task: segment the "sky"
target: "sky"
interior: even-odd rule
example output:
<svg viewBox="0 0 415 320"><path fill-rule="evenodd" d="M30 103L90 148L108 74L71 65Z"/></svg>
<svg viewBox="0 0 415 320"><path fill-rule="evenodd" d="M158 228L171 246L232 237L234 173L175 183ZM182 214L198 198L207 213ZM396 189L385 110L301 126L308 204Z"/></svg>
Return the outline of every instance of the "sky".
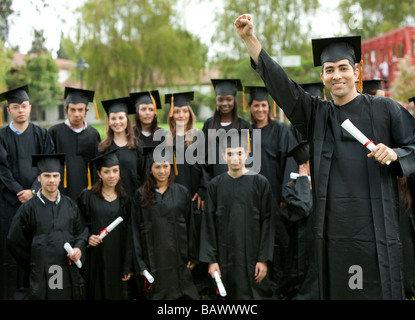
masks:
<svg viewBox="0 0 415 320"><path fill-rule="evenodd" d="M58 49L61 31L65 34L74 28L76 21L76 17L68 15L74 7L79 7L85 0L47 0L50 5L39 13L31 6L27 0L13 0L12 9L20 14L12 18L9 34L9 40L13 46L19 45L21 53L27 53L31 46L33 29L44 30L44 35L46 39L46 47L51 50L55 56ZM221 0L214 0L212 1L186 1L186 6L183 6L184 13L183 14L186 18L184 21L186 28L200 37L203 43L210 45L210 56L214 54L215 46L221 45L216 43L210 43L210 40L215 30L209 27L210 20L205 17L212 17L211 13L221 8ZM341 20L335 9L339 5L339 0L319 0L323 7L314 21L312 32L322 37L330 37L341 30ZM33 3L40 3L40 0L32 0ZM61 20L61 16L65 18L65 23ZM70 10L68 10L70 2Z"/></svg>

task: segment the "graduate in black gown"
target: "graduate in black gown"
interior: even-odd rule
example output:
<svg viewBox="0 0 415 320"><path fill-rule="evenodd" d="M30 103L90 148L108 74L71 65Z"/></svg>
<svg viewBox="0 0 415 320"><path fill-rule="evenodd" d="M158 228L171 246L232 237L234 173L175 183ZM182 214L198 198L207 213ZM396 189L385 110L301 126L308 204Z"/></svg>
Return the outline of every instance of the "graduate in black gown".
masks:
<svg viewBox="0 0 415 320"><path fill-rule="evenodd" d="M126 300L131 299L131 295L129 283L133 271L132 260L132 246L130 224L130 216L131 208L130 199L124 190L121 181L120 162L116 154L116 150L105 153L92 160L95 165L99 179L91 190L84 189L78 200L78 206L89 230L87 254L87 260L85 264L85 276L87 292L87 299L94 300ZM100 235L112 223L120 217L124 219L101 240Z"/></svg>
<svg viewBox="0 0 415 320"><path fill-rule="evenodd" d="M281 267L284 257L284 251L288 246L288 235L285 226L281 221L281 212L280 208L282 186L290 180L286 172L287 152L295 146L295 142L287 126L283 123L272 118L268 92L264 86L245 86L245 93L250 94L250 99L248 103L248 109L250 110L253 132L260 131L260 155L261 157L259 173L266 177L270 183L273 196L273 211L275 215L276 229L274 255L271 278L275 287L275 294L278 296L279 279L282 271ZM256 144L255 137L255 133L252 134L252 149L255 153ZM256 170L253 165L252 170Z"/></svg>
<svg viewBox="0 0 415 320"><path fill-rule="evenodd" d="M171 167L172 161L154 162L159 158L151 156L155 147L147 147L145 154L154 159L148 169L145 181L136 194L133 202L132 221L132 232L134 247L134 260L137 268L136 272L143 274L145 269L155 278L153 283L146 282L146 294L149 300L157 300L198 299L199 297L191 272L197 261L197 251L194 240L194 227L190 192L183 185L174 183L174 175Z"/></svg>
<svg viewBox="0 0 415 320"><path fill-rule="evenodd" d="M31 107L28 94L29 90L28 86L23 86L18 88L5 92L0 95L0 101L7 100L7 111L12 120L9 125L0 130L0 233L0 299L9 299L11 295L17 287L22 278L22 273L13 257L9 253L6 247L6 238L12 219L20 205L33 197L35 192L40 188L40 184L37 178L38 174L36 168L32 168L32 154L50 153L54 153L54 148L53 143L46 129L29 122Z"/></svg>
<svg viewBox="0 0 415 320"><path fill-rule="evenodd" d="M135 137L138 141L138 145L141 151L146 147L156 146L164 141L168 133L168 130L158 127L158 114L157 110L162 108L159 91L157 90L151 90L149 91L134 92L130 93L130 97L135 108L135 124L133 129ZM145 157L142 160L140 167L140 172L143 182L145 178L147 169L151 162L151 158Z"/></svg>
<svg viewBox="0 0 415 320"><path fill-rule="evenodd" d="M309 145L307 141L301 141L298 145L288 152L287 157L293 157L299 169L292 173L292 180L284 186L282 193L283 203L286 208L283 212L283 221L287 224L289 233L289 247L284 266L284 276L281 282L281 293L286 299L303 300L315 300L319 298L318 285L318 279L316 261L316 248L313 234L312 213L312 201L311 184L309 162Z"/></svg>
<svg viewBox="0 0 415 320"><path fill-rule="evenodd" d="M245 14L235 19L235 26L240 37L244 40L251 58L252 67L259 73L271 95L283 110L291 122L310 144L311 155L310 160L313 191L313 204L319 277L320 299L404 299L404 290L402 272L402 255L398 221L399 200L396 176L411 175L415 170L414 152L415 146L414 132L415 120L401 105L389 98L360 94L356 89L355 83L361 73L356 65L361 59L359 36L313 40L313 53L316 66L322 66L321 77L333 100L327 101L310 95L288 77L284 71L265 51L253 32L252 16ZM340 126L347 118L370 139L374 141L375 146L371 152Z"/></svg>
<svg viewBox="0 0 415 320"><path fill-rule="evenodd" d="M203 207L208 179L204 164L205 160L205 152L204 135L202 131L194 127L196 117L189 103L193 100L194 92L180 92L180 93L165 94L165 102L168 106L169 110L168 122L171 135L168 136L167 143L172 143L174 147L174 166L175 182L184 185L189 191L192 197L192 203L195 227L197 232L196 239L196 247L199 248L200 242L200 227L203 211ZM207 272L207 264L203 263L198 263L192 272L200 295L204 295L211 282Z"/></svg>
<svg viewBox="0 0 415 320"><path fill-rule="evenodd" d="M59 186L61 193L69 196L72 200L76 201L80 193L84 188L91 187L94 182L95 175L93 173L94 169L90 167L90 162L97 154L97 148L101 138L99 132L93 127L88 125L85 118L89 110L88 104L94 101L94 91L69 87L65 87L64 98L66 99L65 106L65 112L67 116L65 122L54 125L48 130L55 147L55 153L66 153L66 163L65 172L61 172L62 177L67 180Z"/></svg>
<svg viewBox="0 0 415 320"><path fill-rule="evenodd" d="M122 178L121 180L124 190L128 195L132 199L136 191L141 184L141 169L142 153L137 144L137 140L134 135L133 127L130 120L129 115L135 114L135 109L129 97L125 97L102 101L102 104L108 116L108 122L107 137L98 145L98 152L101 154L117 149L116 153L119 159Z"/></svg>
<svg viewBox="0 0 415 320"><path fill-rule="evenodd" d="M231 139L224 140L225 150L222 155L227 161L228 171L213 178L208 185L205 207L205 213L202 218L200 251L199 260L210 264L208 271L213 279L216 270L222 279L227 294L226 299L232 300L273 299L273 292L269 275L269 270L273 257L275 229L275 219L272 210L272 193L270 184L264 176L248 170L245 166L245 162L248 155L248 144L243 132L239 133L234 128L231 132L236 136L237 143Z"/></svg>
<svg viewBox="0 0 415 320"><path fill-rule="evenodd" d="M61 181L60 172L64 164L65 154L45 154L43 155L33 155L33 166L38 168L39 172L38 179L41 185L35 196L23 204L18 210L13 219L7 239L7 244L11 253L15 258L29 273L28 277L29 281L15 293L15 299L66 300L76 300L85 298L85 283L80 270L74 262L79 261L84 262L86 244L88 232L75 203L68 197L59 193L59 185ZM69 243L73 249L73 254L69 255L64 248L65 243Z"/></svg>
<svg viewBox="0 0 415 320"><path fill-rule="evenodd" d="M238 91L242 91L242 82L238 79L211 79L211 81L215 91L215 99L216 107L213 116L205 121L202 130L205 136L206 146L206 168L210 178L212 178L222 173L227 171L227 163L222 159L219 148L220 143L218 138L221 134L217 130L224 129L221 131L227 132L233 128L237 130L246 129L251 129L251 125L245 120L238 115L238 108L236 100L236 95ZM209 130L214 134L209 139Z"/></svg>

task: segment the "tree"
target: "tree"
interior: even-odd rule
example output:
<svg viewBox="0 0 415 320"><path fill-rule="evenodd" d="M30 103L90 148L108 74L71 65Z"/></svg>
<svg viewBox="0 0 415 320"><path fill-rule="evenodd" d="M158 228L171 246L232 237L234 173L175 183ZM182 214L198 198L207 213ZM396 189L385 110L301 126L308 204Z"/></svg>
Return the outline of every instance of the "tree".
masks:
<svg viewBox="0 0 415 320"><path fill-rule="evenodd" d="M415 95L415 80L414 76L415 72L415 66L411 65L409 56L405 56L398 64L399 72L398 76L396 77L394 81L391 85L391 98L403 104L407 104L409 99Z"/></svg>
<svg viewBox="0 0 415 320"><path fill-rule="evenodd" d="M357 30L364 40L365 39L373 37L382 34L400 27L414 22L415 1L411 0L404 0L400 1L394 0L341 0L339 7L342 14L342 19L352 33L356 33Z"/></svg>
<svg viewBox="0 0 415 320"><path fill-rule="evenodd" d="M2 40L2 42L6 42L8 38L9 28L9 26L8 17L13 14L13 11L11 7L12 3L12 0L0 0L0 40Z"/></svg>
<svg viewBox="0 0 415 320"><path fill-rule="evenodd" d="M44 31L42 30L36 30L35 28L34 33L34 37L30 50L27 52L32 53L37 53L48 52L48 50L45 45L46 40L44 36Z"/></svg>

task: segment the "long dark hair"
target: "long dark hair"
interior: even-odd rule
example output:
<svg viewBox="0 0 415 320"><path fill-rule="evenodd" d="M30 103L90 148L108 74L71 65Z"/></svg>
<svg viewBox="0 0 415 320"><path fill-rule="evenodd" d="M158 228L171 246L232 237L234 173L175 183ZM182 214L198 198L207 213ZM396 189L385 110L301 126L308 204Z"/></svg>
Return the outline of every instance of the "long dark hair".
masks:
<svg viewBox="0 0 415 320"><path fill-rule="evenodd" d="M142 129L141 122L139 116L139 106L136 107L136 112L134 116L135 122L135 124L133 128L134 132L135 138L138 139L140 138ZM158 128L158 121L157 116L158 115L154 114L154 117L150 127L150 131L151 135L151 137Z"/></svg>
<svg viewBox="0 0 415 320"><path fill-rule="evenodd" d="M267 117L268 121L268 124L272 124L273 122L273 117L271 115L271 106L268 100L266 100L268 104L269 110ZM257 123L255 119L252 114L252 112L250 112L250 116L251 124L253 128L257 128ZM251 107L253 100L252 98L248 103L248 107L251 108Z"/></svg>
<svg viewBox="0 0 415 320"><path fill-rule="evenodd" d="M101 178L99 178L97 182L93 185L91 189L92 193L99 197L103 199L104 198L102 194L103 183ZM122 198L125 197L125 193L124 189L122 185L121 178L121 169L120 172L120 178L118 182L115 187L115 191L117 195L118 198ZM98 171L102 170L102 168L99 170Z"/></svg>
<svg viewBox="0 0 415 320"><path fill-rule="evenodd" d="M126 131L127 143L127 147L130 149L137 149L137 143L134 134L132 124L127 114L127 124ZM98 148L98 152L102 153L110 147L114 138L114 132L109 125L108 127L105 140L99 143Z"/></svg>
<svg viewBox="0 0 415 320"><path fill-rule="evenodd" d="M157 204L156 203L155 194L155 190L157 187L157 182L153 175L151 171L151 169L155 162L153 161L146 171L146 179L145 181L139 189L140 195L141 195L140 204L143 208ZM171 171L168 180L168 186L170 187L174 182L174 175L171 169Z"/></svg>
<svg viewBox="0 0 415 320"><path fill-rule="evenodd" d="M238 114L238 108L237 104L236 97L234 97L234 107L232 110L232 128L240 129L240 120ZM220 111L218 107L216 107L213 115L213 119L212 128L215 129L220 129L221 116Z"/></svg>

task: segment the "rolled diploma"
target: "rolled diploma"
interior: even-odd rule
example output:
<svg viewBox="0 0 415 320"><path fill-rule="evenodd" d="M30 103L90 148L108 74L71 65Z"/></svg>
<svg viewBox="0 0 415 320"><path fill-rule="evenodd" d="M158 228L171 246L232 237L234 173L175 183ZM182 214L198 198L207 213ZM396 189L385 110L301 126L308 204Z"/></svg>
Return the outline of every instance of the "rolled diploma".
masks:
<svg viewBox="0 0 415 320"><path fill-rule="evenodd" d="M223 298L227 294L221 279L218 272L216 271L214 273L214 277L220 294Z"/></svg>
<svg viewBox="0 0 415 320"><path fill-rule="evenodd" d="M292 172L290 174L290 179L296 180L300 175L298 173ZM311 177L309 176L307 176L309 181L311 181Z"/></svg>
<svg viewBox="0 0 415 320"><path fill-rule="evenodd" d="M359 129L354 126L352 122L348 119L347 119L340 125L357 140L371 151L375 145L372 141L367 138ZM386 164L389 165L391 161L387 161Z"/></svg>
<svg viewBox="0 0 415 320"><path fill-rule="evenodd" d="M74 253L73 249L69 243L67 241L64 245L64 248L70 256L71 255ZM81 268L82 266L82 262L79 260L74 262L78 268Z"/></svg>
<svg viewBox="0 0 415 320"><path fill-rule="evenodd" d="M123 221L123 218L119 217L113 221L108 227L102 230L99 234L99 238L102 239L108 235L108 233L112 231L115 227Z"/></svg>
<svg viewBox="0 0 415 320"><path fill-rule="evenodd" d="M143 274L149 282L149 283L153 283L154 281L154 279L152 275L146 270L145 271L144 269Z"/></svg>

